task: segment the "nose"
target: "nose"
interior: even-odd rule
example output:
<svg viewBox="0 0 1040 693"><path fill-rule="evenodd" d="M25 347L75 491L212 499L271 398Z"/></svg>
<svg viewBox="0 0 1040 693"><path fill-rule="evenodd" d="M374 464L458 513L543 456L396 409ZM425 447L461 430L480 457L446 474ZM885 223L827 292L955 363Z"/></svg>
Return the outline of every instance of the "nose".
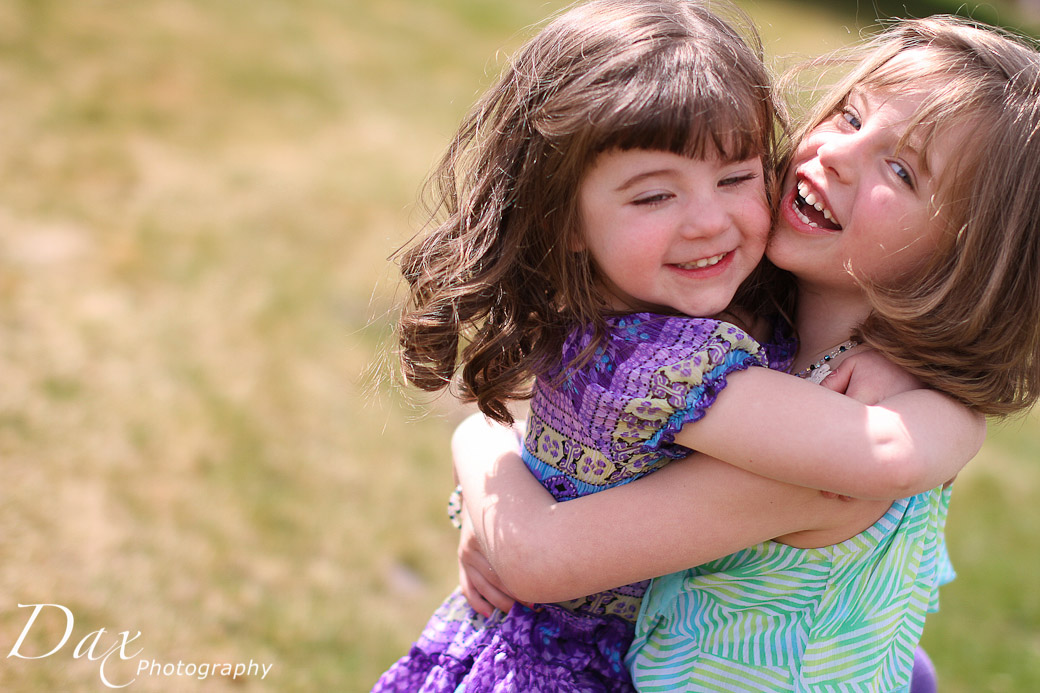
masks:
<svg viewBox="0 0 1040 693"><path fill-rule="evenodd" d="M729 227L729 216L726 211L724 201L714 199L710 196L704 196L706 198L692 201L685 208L680 232L683 237L690 239L709 238L722 233Z"/></svg>
<svg viewBox="0 0 1040 693"><path fill-rule="evenodd" d="M861 159L864 149L861 133L838 134L828 138L826 142L820 144L817 150L817 158L822 167L839 180L848 182L861 164Z"/></svg>

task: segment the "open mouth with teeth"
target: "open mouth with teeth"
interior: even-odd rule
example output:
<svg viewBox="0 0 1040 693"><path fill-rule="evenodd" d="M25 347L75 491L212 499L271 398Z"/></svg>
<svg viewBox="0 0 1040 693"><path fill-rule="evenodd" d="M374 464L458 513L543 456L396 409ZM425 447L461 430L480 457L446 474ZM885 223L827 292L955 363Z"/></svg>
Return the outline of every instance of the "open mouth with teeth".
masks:
<svg viewBox="0 0 1040 693"><path fill-rule="evenodd" d="M797 185L797 192L793 204L793 208L801 220L810 226L821 229L838 231L842 230L842 226L835 221L833 215L815 195L806 181L800 179Z"/></svg>
<svg viewBox="0 0 1040 693"><path fill-rule="evenodd" d="M693 269L698 269L716 265L723 259L726 257L727 253L723 253L718 255L686 263L678 263L675 265L677 268L686 270Z"/></svg>

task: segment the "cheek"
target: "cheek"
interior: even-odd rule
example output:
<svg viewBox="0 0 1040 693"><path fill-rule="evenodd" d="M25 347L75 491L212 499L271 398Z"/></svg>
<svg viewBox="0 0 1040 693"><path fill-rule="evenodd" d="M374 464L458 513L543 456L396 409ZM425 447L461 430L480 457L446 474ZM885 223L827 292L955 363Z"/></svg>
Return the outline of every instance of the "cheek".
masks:
<svg viewBox="0 0 1040 693"><path fill-rule="evenodd" d="M791 259L794 255L790 250L791 239L789 230L785 228L781 220L769 235L766 247L766 255L774 264L783 269L790 269Z"/></svg>
<svg viewBox="0 0 1040 693"><path fill-rule="evenodd" d="M754 205L748 209L742 221L743 232L748 241L764 248L771 235L771 216L769 208L764 199L759 203Z"/></svg>
<svg viewBox="0 0 1040 693"><path fill-rule="evenodd" d="M587 252L597 270L608 275L616 273L628 263L633 262L638 262L646 253L639 253L638 234L620 232L616 226L600 224L590 228L588 233L584 233L576 240L581 245L580 250Z"/></svg>
<svg viewBox="0 0 1040 693"><path fill-rule="evenodd" d="M884 242L894 251L898 251L908 257L916 257L926 255L935 250L940 231L941 225L933 216L928 209L923 207L905 210L900 214L891 214L891 222Z"/></svg>
<svg viewBox="0 0 1040 693"><path fill-rule="evenodd" d="M928 260L933 257L938 249L938 230L926 223L922 223L917 226L917 233L906 229L894 229L892 233L884 238L874 238L854 249L850 250L849 255L854 267L858 264L862 271L872 280L883 284L902 281L919 271Z"/></svg>

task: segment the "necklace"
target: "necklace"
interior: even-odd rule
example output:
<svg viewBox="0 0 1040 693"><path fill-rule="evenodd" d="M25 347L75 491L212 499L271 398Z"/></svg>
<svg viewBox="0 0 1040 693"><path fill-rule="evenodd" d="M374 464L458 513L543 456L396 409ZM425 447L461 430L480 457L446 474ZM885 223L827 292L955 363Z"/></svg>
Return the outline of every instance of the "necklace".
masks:
<svg viewBox="0 0 1040 693"><path fill-rule="evenodd" d="M795 376L806 379L816 384L821 383L831 372L829 362L838 355L858 345L858 342L850 339L836 347L829 352L819 360L800 371Z"/></svg>

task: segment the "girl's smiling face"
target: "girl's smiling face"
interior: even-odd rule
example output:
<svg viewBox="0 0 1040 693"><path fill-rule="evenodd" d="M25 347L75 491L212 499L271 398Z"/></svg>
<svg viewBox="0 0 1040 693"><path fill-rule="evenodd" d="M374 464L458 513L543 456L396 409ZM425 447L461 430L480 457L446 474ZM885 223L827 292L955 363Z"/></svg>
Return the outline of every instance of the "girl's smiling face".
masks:
<svg viewBox="0 0 1040 693"><path fill-rule="evenodd" d="M761 158L732 162L716 158L694 159L667 152L637 149L600 153L578 188L581 231L580 248L590 252L598 279L612 309L624 311L676 312L693 316L710 316L725 310L742 282L762 258L769 229L770 217L765 195Z"/></svg>
<svg viewBox="0 0 1040 693"><path fill-rule="evenodd" d="M924 96L919 92L894 94L855 88L839 109L811 131L796 148L787 174L777 227L767 254L776 265L794 273L802 286L817 286L828 290L861 291L853 276L870 281L891 282L920 266L936 248L943 226L935 211L936 178L943 168L965 128L956 126L939 133L930 144L927 161L917 148L921 145L915 135L900 148L900 143Z"/></svg>

